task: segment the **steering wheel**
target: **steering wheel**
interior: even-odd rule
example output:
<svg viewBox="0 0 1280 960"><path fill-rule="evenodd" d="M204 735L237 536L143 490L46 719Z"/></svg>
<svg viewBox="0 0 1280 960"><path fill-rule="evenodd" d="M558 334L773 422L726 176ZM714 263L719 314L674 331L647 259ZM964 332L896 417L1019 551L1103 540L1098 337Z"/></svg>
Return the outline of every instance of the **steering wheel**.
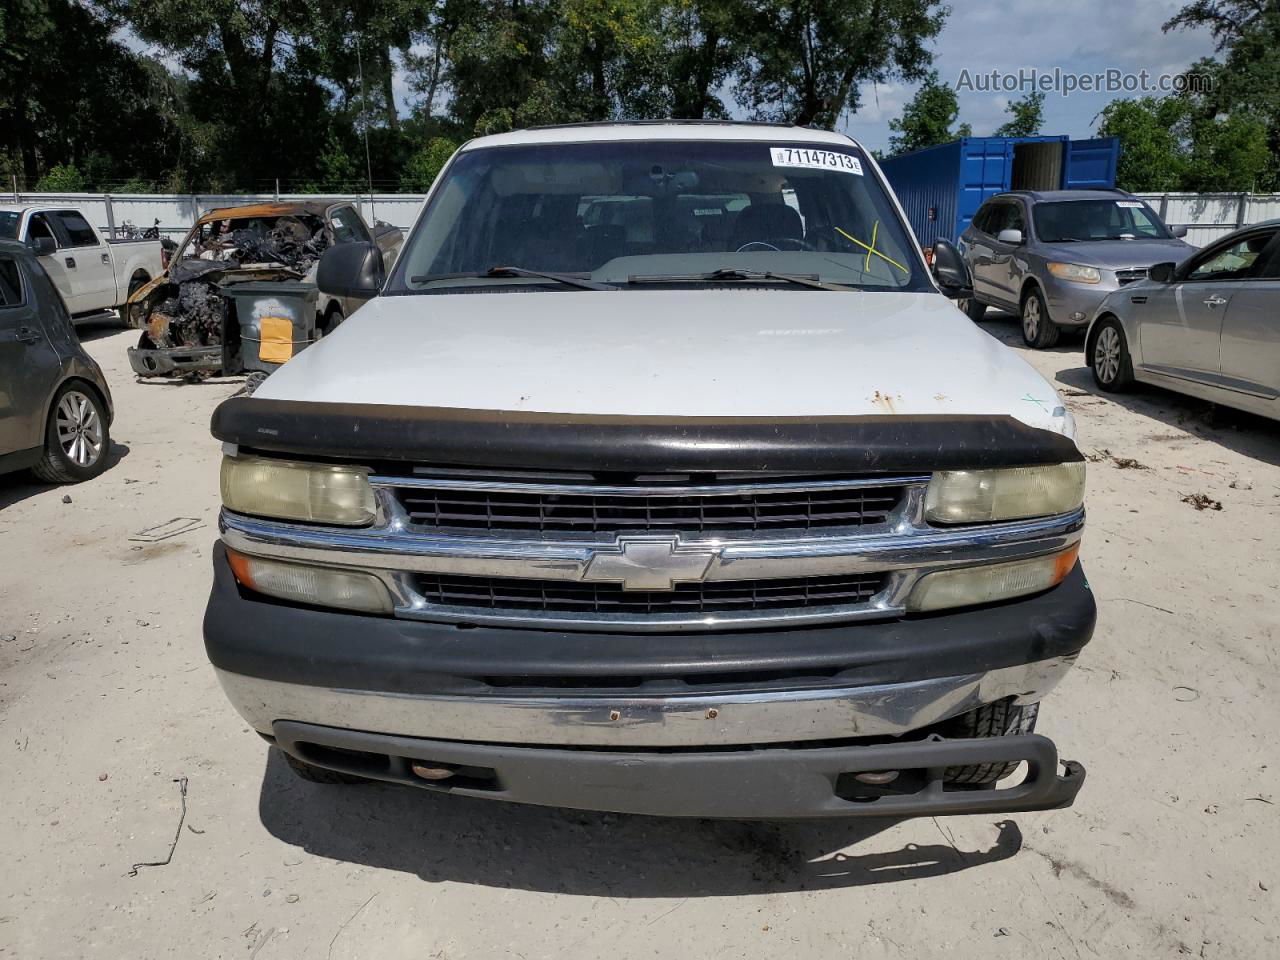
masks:
<svg viewBox="0 0 1280 960"><path fill-rule="evenodd" d="M740 246L735 252L756 252L764 250L776 252L789 251L812 251L816 249L801 238L769 238L765 240L750 241Z"/></svg>

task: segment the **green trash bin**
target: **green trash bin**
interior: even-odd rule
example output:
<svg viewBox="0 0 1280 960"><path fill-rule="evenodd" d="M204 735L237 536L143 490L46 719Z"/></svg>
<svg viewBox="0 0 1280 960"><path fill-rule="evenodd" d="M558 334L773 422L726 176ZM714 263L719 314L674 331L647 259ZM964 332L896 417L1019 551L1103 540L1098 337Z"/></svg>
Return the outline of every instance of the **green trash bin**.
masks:
<svg viewBox="0 0 1280 960"><path fill-rule="evenodd" d="M317 339L316 312L318 289L314 284L297 281L251 281L221 285L218 291L232 303L239 330L241 366L243 372L269 374Z"/></svg>

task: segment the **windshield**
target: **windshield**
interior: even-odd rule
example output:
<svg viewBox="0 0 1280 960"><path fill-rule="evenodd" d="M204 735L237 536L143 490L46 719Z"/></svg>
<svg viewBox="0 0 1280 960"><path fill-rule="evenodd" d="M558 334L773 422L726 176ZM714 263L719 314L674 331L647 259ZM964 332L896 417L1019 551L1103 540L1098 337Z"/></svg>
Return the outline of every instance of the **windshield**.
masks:
<svg viewBox="0 0 1280 960"><path fill-rule="evenodd" d="M858 148L815 149L812 145L695 141L648 141L534 145L477 149L457 154L410 238L387 290L391 293L443 292L461 285L547 285L536 277L480 276L499 266L558 273L614 284L640 283L659 278L691 283L739 281L775 282L764 273L796 275L868 290L933 290L892 205Z"/></svg>
<svg viewBox="0 0 1280 960"><path fill-rule="evenodd" d="M1095 199L1039 203L1032 208L1036 233L1040 241L1048 243L1078 241L1130 239L1170 239L1171 235L1153 211L1139 200L1126 200Z"/></svg>
<svg viewBox="0 0 1280 960"><path fill-rule="evenodd" d="M12 211L0 211L0 239L17 239L17 233L20 220L20 214Z"/></svg>

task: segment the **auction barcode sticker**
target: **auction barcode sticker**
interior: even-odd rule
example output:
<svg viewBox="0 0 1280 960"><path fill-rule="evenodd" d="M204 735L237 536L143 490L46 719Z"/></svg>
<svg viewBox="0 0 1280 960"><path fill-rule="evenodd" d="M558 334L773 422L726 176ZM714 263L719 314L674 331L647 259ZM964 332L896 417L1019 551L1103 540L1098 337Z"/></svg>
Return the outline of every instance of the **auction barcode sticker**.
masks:
<svg viewBox="0 0 1280 960"><path fill-rule="evenodd" d="M842 153L806 148L784 147L770 147L773 166L782 167L793 167L817 169L828 169L837 171L863 175L863 169L859 158Z"/></svg>
<svg viewBox="0 0 1280 960"><path fill-rule="evenodd" d="M1135 208L1140 209L1144 207L1143 203L1136 201L1116 201L1116 206L1123 208Z"/></svg>

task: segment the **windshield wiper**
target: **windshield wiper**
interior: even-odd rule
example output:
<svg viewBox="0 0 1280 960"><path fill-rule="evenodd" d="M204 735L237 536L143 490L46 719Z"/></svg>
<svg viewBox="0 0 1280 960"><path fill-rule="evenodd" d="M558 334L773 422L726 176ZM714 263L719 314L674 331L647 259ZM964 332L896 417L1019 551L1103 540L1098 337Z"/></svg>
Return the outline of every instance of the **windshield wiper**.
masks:
<svg viewBox="0 0 1280 960"><path fill-rule="evenodd" d="M513 266L494 266L486 271L412 276L410 282L416 284L424 284L436 281L463 279L479 279L521 277L544 279L581 289L602 291L621 289L616 286L569 274L539 271Z"/></svg>
<svg viewBox="0 0 1280 960"><path fill-rule="evenodd" d="M809 288L833 291L855 291L857 288L820 281L816 275L799 275L725 267L706 273L687 275L635 275L628 277L628 284L672 282L721 282L744 281L772 281L789 283Z"/></svg>

